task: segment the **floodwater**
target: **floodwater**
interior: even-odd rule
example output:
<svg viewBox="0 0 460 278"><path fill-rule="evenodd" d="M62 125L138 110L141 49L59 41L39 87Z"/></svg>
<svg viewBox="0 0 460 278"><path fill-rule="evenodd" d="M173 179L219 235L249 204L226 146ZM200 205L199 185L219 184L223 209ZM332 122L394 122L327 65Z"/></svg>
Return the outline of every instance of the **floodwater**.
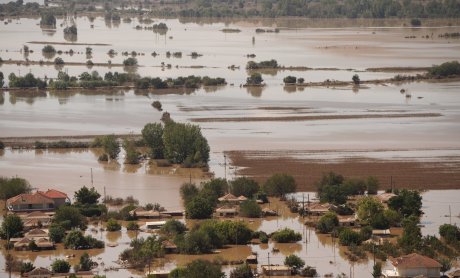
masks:
<svg viewBox="0 0 460 278"><path fill-rule="evenodd" d="M199 122L211 148L210 170L218 177L234 177L238 165L225 171L223 152L234 150L284 150L301 156L310 151L327 151L327 159L337 159L355 155L391 159L441 160L451 155L457 156L460 149L460 97L460 82L430 83L426 82L352 87L317 87L295 88L282 86L282 79L288 75L303 77L306 81L349 80L357 72L362 80L393 77L396 72L364 72L368 67L424 67L460 58L460 40L437 38L439 33L460 31L457 23L447 26L448 22L435 25L442 27L408 28L401 23L388 25L375 20L367 27L361 22L319 28L315 25L302 25L302 20L254 21L232 20L228 22L168 20L155 19L156 23L165 21L170 29L165 36L133 28L140 23L135 19L130 23L108 24L100 17L91 22L88 17L77 17L78 43L107 43L109 46L93 46L92 58L84 54L86 45L54 45L58 50L79 52L72 56L64 54L60 55L65 61L83 62L87 61L120 63L127 57L120 55L122 51L140 51L138 73L143 76L176 77L190 74L225 78L230 85L180 93L146 92L134 90L115 90L105 93L86 91L47 92L30 95L14 91L0 92L0 137L75 135L119 133L138 133L147 122L159 122L161 113L151 107L153 100L159 100L175 121L191 122L199 118L279 117L309 115L342 115L439 113L440 117L319 120L315 121L239 122ZM122 164L123 152L117 164L98 163L98 150L7 150L0 152L0 176L18 176L26 178L38 189L55 188L71 195L83 185L94 185L99 192L116 197L134 196L141 204L158 202L169 210L183 209L179 194L180 185L191 178L196 183L203 179L197 171L152 168L147 165L131 166ZM302 220L274 202L283 213L283 217L247 222L252 228L271 232L287 226L303 234L302 242L290 245L276 244L234 247L223 250L220 256L233 259L243 259L253 251L259 253L259 263L268 263L268 254L275 245L281 252L270 254L270 263L282 264L285 256L294 252L306 260L306 264L316 266L320 274L352 273L353 277L368 277L372 269L372 261L352 263L347 261L342 249L327 236L317 235L302 224ZM27 43L33 41L65 42L60 18L56 32L40 29L37 18L21 18L0 26L0 57L4 60L25 60L20 50L25 43L33 52L27 58L34 61L47 60L41 53L42 44ZM436 234L439 224L459 221L458 191L432 191L423 194L425 213L422 220L424 234ZM311 71L272 71L262 73L267 86L260 88L240 88L249 74L244 68L248 60L260 61L274 58L283 66L305 66L324 69ZM98 232L93 235L119 243L117 247L91 251L96 258L100 256L108 267L133 237L124 230L117 233ZM31 72L40 77L57 77L58 70L53 66L22 66L3 64L0 69L6 77L13 72L19 75ZM55 251L18 255L33 260L36 265L48 266L55 257L79 252L59 249ZM102 74L108 71L124 71L122 67L107 67L65 66L61 69L73 75L95 70ZM170 269L186 263L197 256L169 256L156 262L159 268ZM261 26L268 28L281 27L280 33L256 34L254 29ZM109 277L124 277L141 273L120 270L108 273ZM182 52L182 58L166 58L165 51ZM241 33L222 33L222 28L239 28ZM195 59L188 56L193 50L204 55ZM111 59L107 54L112 49L119 53ZM162 62L173 65L170 69L160 67ZM249 60L245 55L254 53L257 57ZM233 70L227 69L231 64L241 68ZM213 259L220 254L202 256ZM154 51L160 54L157 58L150 55ZM406 36L417 36L417 39L405 39ZM422 39L421 35L430 35L429 39ZM404 88L408 94L399 93ZM232 267L224 267L227 273ZM5 264L1 256L0 265Z"/></svg>

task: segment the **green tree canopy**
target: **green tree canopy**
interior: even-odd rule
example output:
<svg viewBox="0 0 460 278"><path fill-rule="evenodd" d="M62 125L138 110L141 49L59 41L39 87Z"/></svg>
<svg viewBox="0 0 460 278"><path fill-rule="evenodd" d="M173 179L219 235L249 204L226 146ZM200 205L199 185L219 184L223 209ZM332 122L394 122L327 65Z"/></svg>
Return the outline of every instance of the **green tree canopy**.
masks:
<svg viewBox="0 0 460 278"><path fill-rule="evenodd" d="M240 196L242 195L248 198L252 198L254 194L256 194L260 189L259 185L255 180L245 177L239 177L230 182L231 188L231 193L236 196Z"/></svg>
<svg viewBox="0 0 460 278"><path fill-rule="evenodd" d="M284 229L274 232L271 237L273 240L279 243L290 243L300 241L302 238L301 234L296 232L293 230L288 228L284 228Z"/></svg>
<svg viewBox="0 0 460 278"><path fill-rule="evenodd" d="M16 177L10 178L4 177L0 177L0 199L2 200L6 200L12 197L19 195L19 194L28 193L31 191L31 187L28 181L24 179Z"/></svg>
<svg viewBox="0 0 460 278"><path fill-rule="evenodd" d="M142 130L142 136L144 141L150 149L150 156L155 159L160 159L164 158L164 154L163 133L163 126L159 123L147 123Z"/></svg>
<svg viewBox="0 0 460 278"><path fill-rule="evenodd" d="M94 187L90 188L84 186L75 192L74 196L76 201L80 204L87 204L91 205L93 204L97 204L99 199L101 196L96 190Z"/></svg>
<svg viewBox="0 0 460 278"><path fill-rule="evenodd" d="M19 237L22 235L24 227L21 218L15 214L10 214L6 216L5 216L2 223L0 233L0 237L3 239L7 239L15 237Z"/></svg>
<svg viewBox="0 0 460 278"><path fill-rule="evenodd" d="M259 205L255 200L245 200L247 201L243 201L240 205L240 210L239 214L244 217L254 218L258 218L261 217L262 213L262 210Z"/></svg>
<svg viewBox="0 0 460 278"><path fill-rule="evenodd" d="M65 236L65 230L61 225L54 223L52 223L49 228L49 234L50 240L54 242L54 243L58 243L62 242L62 241Z"/></svg>
<svg viewBox="0 0 460 278"><path fill-rule="evenodd" d="M71 265L66 261L62 259L58 259L53 262L51 266L53 272L58 273L68 273L70 269Z"/></svg>
<svg viewBox="0 0 460 278"><path fill-rule="evenodd" d="M330 233L339 225L339 221L337 215L333 212L328 212L322 216L319 221L316 228L321 233Z"/></svg>
<svg viewBox="0 0 460 278"><path fill-rule="evenodd" d="M414 190L410 190L402 189L397 195L389 199L388 203L388 207L400 213L405 217L411 216L412 215L416 216L420 216L422 212L421 210L422 204L422 198L419 192Z"/></svg>
<svg viewBox="0 0 460 278"><path fill-rule="evenodd" d="M253 278L254 276L254 274L251 268L248 264L244 264L242 265L237 267L233 269L230 273L230 278Z"/></svg>
<svg viewBox="0 0 460 278"><path fill-rule="evenodd" d="M213 211L213 207L208 200L199 196L196 196L189 201L186 206L186 217L190 219L204 219L211 218Z"/></svg>
<svg viewBox="0 0 460 278"><path fill-rule="evenodd" d="M285 194L295 192L297 186L295 181L293 177L289 175L283 173L281 174L275 174L270 177L263 185L263 189L268 195L273 196L284 196Z"/></svg>
<svg viewBox="0 0 460 278"><path fill-rule="evenodd" d="M120 147L115 136L116 135L106 135L101 137L101 143L104 151L111 159L115 159L117 158L120 151Z"/></svg>
<svg viewBox="0 0 460 278"><path fill-rule="evenodd" d="M63 227L68 230L74 228L78 228L85 229L86 227L86 221L85 219L80 212L78 208L70 206L62 206L57 209L55 214L53 218L53 222L59 224Z"/></svg>
<svg viewBox="0 0 460 278"><path fill-rule="evenodd" d="M225 278L225 273L221 271L221 266L202 259L197 259L188 264L183 268L177 268L171 272L170 277L173 278L200 278L204 277L211 278Z"/></svg>
<svg viewBox="0 0 460 278"><path fill-rule="evenodd" d="M358 205L357 214L358 218L365 223L370 223L373 217L378 214L382 214L384 209L383 205L375 198L370 196L367 196L362 198L358 201Z"/></svg>
<svg viewBox="0 0 460 278"><path fill-rule="evenodd" d="M301 259L301 258L294 254L290 254L292 255L287 256L284 261L284 265L288 266L293 268L295 272L297 272L302 268L304 267L305 263L305 261Z"/></svg>

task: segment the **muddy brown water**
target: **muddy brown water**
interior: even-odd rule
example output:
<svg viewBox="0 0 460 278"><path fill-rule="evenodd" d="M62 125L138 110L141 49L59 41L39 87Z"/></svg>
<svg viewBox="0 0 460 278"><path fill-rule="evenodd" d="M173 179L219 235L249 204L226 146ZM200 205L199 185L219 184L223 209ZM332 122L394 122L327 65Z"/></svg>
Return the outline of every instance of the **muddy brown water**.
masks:
<svg viewBox="0 0 460 278"><path fill-rule="evenodd" d="M119 55L109 59L107 50L144 52L146 56L139 56L139 75L170 77L193 74L225 77L230 85L181 93L156 91L149 93L132 90L114 90L110 92L67 91L59 92L47 91L31 95L13 91L0 93L0 137L79 135L116 133L120 134L139 133L145 123L159 121L162 114L151 107L153 100L159 100L176 121L187 122L192 118L291 117L306 115L354 115L408 113L437 113L443 116L427 118L334 119L322 121L307 121L199 123L211 147L210 169L219 177L235 178L244 165L232 165L225 170L223 151L249 151L287 154L293 157L332 161L354 157L408 161L446 162L446 157L457 156L460 148L460 97L460 82L388 84L359 87L288 88L282 85L282 79L289 74L314 82L327 79L350 80L355 72L346 69L356 69L362 80L393 77L395 72L360 72L369 67L424 67L460 58L460 40L437 39L437 33L460 31L457 23L447 28L447 22L439 22L427 28L406 28L401 21L397 23L352 21L347 23L334 22L320 29L317 21L287 20L208 22L204 20L193 21L172 19L164 20L170 28L166 36L133 29L139 22L108 27L102 18L96 18L93 30L87 17L78 17L77 22L79 30L78 43L107 43L111 46L93 46L92 61L121 63L126 57ZM192 176L192 181L199 182L202 176L194 171L124 165L121 157L118 163L97 163L98 150L52 150L44 151L8 149L0 152L0 176L24 176L38 189L54 188L67 192L70 196L83 185L91 185L91 167L93 171L93 185L102 193L105 186L108 196L121 197L132 195L142 203L157 202L169 209L182 209L178 187ZM219 257L243 259L253 251L258 253L260 263L268 263L268 254L275 245L281 252L270 254L270 262L282 264L285 256L293 252L305 259L307 264L316 266L321 274L354 273L354 277L368 277L372 270L372 261L352 263L346 260L344 253L328 236L319 235L304 226L299 218L284 211L282 217L251 221L244 219L252 228L271 232L287 226L302 233L303 241L291 245L276 244L230 247L217 254L201 256L209 259ZM31 60L46 60L41 51L43 45L26 43L32 41L65 42L61 26L54 32L42 31L38 25L39 18L23 18L6 25L0 25L0 58L5 59L25 59L19 50L25 43L35 52L27 56ZM458 190L443 191L433 190L424 193L423 234L435 234L441 223L458 223ZM256 88L239 88L249 74L244 68L250 53L257 54L256 61L275 59L284 66L306 66L316 68L336 68L340 70L290 71L264 71L263 77L268 86ZM111 266L132 237L126 230L114 234L88 231L97 237L118 243L117 247L90 251L97 261ZM20 66L3 64L0 69L7 77L11 72L22 75L30 71L39 76L57 77L58 70L53 66ZM75 252L59 248L55 251L15 254L20 258L33 260L37 266L47 266L55 259ZM168 256L155 262L157 268L172 269L200 256ZM85 45L55 45L58 50L75 50L78 54L61 56L65 61L86 62ZM64 66L62 70L74 75L86 71L97 70L101 75L112 69L106 67ZM260 26L284 27L280 33L255 34L254 29ZM108 277L140 276L140 272L122 270L107 272ZM165 58L165 51L183 51L183 58ZM235 34L224 33L218 30L228 28L240 28L242 32ZM171 70L158 67L162 62L173 64ZM193 51L204 55L196 59L186 55ZM241 68L232 71L226 68L233 64ZM434 39L421 39L422 35L432 34ZM154 58L149 54L154 51L161 55ZM193 64L207 67L192 69ZM404 39L414 34L417 39ZM450 204L452 216L447 218ZM5 265L2 255L0 265ZM232 267L224 267L228 273Z"/></svg>

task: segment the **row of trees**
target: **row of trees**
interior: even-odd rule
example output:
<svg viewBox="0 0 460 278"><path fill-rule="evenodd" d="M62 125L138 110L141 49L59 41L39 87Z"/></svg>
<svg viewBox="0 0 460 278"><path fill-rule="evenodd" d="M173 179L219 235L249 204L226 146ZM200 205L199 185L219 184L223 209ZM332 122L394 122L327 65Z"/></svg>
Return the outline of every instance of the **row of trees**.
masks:
<svg viewBox="0 0 460 278"><path fill-rule="evenodd" d="M335 204L342 204L346 203L348 196L355 195L362 195L367 192L367 194L376 194L379 186L379 181L374 177L369 177L365 180L361 179L356 179L352 178L346 179L341 175L333 172L328 173L323 175L321 179L316 183L318 195L321 202L329 202Z"/></svg>
<svg viewBox="0 0 460 278"><path fill-rule="evenodd" d="M146 77L136 80L135 84L136 88L141 89L153 88L158 89L170 88L179 87L183 87L193 89L197 88L202 85L207 86L212 86L225 85L226 83L225 79L220 77L216 78L211 78L207 76L203 77L196 76L190 75L192 76L174 78L176 79L168 78L163 80L160 78L154 78Z"/></svg>

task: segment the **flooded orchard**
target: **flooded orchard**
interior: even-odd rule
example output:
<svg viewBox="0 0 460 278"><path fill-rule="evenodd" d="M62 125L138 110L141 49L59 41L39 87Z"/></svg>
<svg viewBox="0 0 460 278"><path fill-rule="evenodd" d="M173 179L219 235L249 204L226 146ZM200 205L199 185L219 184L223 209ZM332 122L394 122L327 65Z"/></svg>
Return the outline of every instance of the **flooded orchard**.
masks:
<svg viewBox="0 0 460 278"><path fill-rule="evenodd" d="M59 18L56 30L42 30L39 25L40 18L13 18L10 24L0 26L0 56L6 63L0 64L0 69L6 77L11 73L21 76L30 72L39 77L56 78L60 70L75 75L96 70L101 76L110 71L126 71L120 64L128 57L121 52L135 52L140 66L134 71L140 75L165 78L192 75L225 78L228 84L224 86L172 91L130 89L46 91L3 90L0 94L0 134L1 138L40 137L115 134L138 134L147 122L160 122L162 113L152 108L151 101L158 100L175 121L198 123L211 148L209 167L214 176L231 178L247 175L264 180L278 168L279 161L285 159L298 165L290 174L311 178L309 182L299 182L300 190L313 197L314 170L301 164L315 163L322 172L330 170L336 164L354 158L388 163L388 168L380 178L382 187L388 188L389 176L405 175L392 162L421 162L421 168L409 174L415 177L433 163L447 166L436 168L433 173L444 177L442 186L435 182L418 186L416 179L396 180L398 186L423 189L422 234L427 235L437 234L442 223L459 224L459 206L460 140L460 81L440 82L379 83L357 86L319 86L303 87L283 85L283 78L290 75L304 78L306 82L321 82L328 80L350 81L355 73L363 80L386 79L396 75L421 73L405 67L427 67L460 58L460 40L439 38L439 34L460 31L457 20L428 21L425 28L409 28L400 20L346 20L314 21L298 19L263 20L189 21L174 19L153 19L168 24L166 35L143 29L144 24L134 17L130 23L109 24L101 17L80 16L75 19L79 36L70 42L63 37L63 18ZM60 149L38 150L8 148L0 151L0 176L18 176L29 180L33 187L42 190L53 188L68 193L70 198L84 184L114 197L132 196L142 204L159 203L168 210L184 210L179 190L182 183L189 181L198 183L209 178L207 174L195 169L153 166L146 162L136 165L123 164L124 152L117 161L99 163L100 149ZM259 219L241 219L253 229L269 233L288 227L302 234L302 240L294 244L273 243L243 246L231 245L215 254L201 255L170 255L154 261L154 268L172 270L197 258L243 260L253 252L257 252L259 264L282 264L286 255L295 254L317 269L321 275L344 273L352 277L369 277L373 267L372 259L349 262L344 249L331 236L318 234L304 224L304 219L290 212L284 204L274 199L268 205L282 216ZM115 246L88 251L99 264L96 271L109 277L144 276L143 272L116 268L119 255L134 237L147 237L147 233L136 234L123 228L120 232L101 231L102 223L91 223L86 233ZM56 258L66 258L74 266L84 251L68 250L59 245L56 250L36 252L13 251L15 257L32 261L34 265L48 267ZM247 61L260 61L273 59L286 68L261 71L266 87L242 87L251 71L245 69ZM57 56L74 65L58 66L35 63L16 65L20 61L53 61ZM369 175L367 168L360 170L352 163L341 169L351 176ZM64 53L45 57L40 50L48 43ZM278 33L254 33L258 27L280 29ZM5 249L2 249L0 277L5 275ZM111 62L112 66L86 66L87 59L96 64ZM228 153L230 167L224 167L224 153ZM221 32L226 28L240 29L237 33ZM23 45L27 45L33 53L23 54ZM270 159L265 169L256 163ZM86 47L93 48L89 58L85 53ZM182 52L181 58L165 54ZM233 266L224 266L223 270L228 274ZM116 54L111 57L107 54L112 48ZM202 54L197 57L190 56L193 51ZM407 69L381 69L391 67ZM72 49L74 54L64 54Z"/></svg>

